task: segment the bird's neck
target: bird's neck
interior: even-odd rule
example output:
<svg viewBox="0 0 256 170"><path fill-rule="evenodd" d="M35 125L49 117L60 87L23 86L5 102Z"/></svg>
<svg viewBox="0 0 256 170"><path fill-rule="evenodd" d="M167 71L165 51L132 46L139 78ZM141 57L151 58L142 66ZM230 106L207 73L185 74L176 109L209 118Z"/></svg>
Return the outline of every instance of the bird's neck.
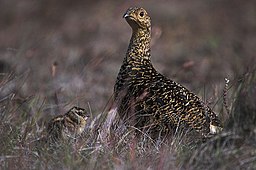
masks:
<svg viewBox="0 0 256 170"><path fill-rule="evenodd" d="M130 42L126 55L126 59L125 59L128 64L137 65L137 66L142 64L142 65L146 64L150 64L150 45L151 35L150 30L146 29L142 29L138 28L138 29L133 30L132 36Z"/></svg>

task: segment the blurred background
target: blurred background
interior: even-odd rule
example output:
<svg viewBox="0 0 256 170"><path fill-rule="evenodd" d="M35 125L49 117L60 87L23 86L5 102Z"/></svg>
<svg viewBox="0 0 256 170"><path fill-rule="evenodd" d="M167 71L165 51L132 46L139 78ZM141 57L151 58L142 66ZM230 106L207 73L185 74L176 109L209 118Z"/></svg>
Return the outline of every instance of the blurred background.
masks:
<svg viewBox="0 0 256 170"><path fill-rule="evenodd" d="M0 95L1 99L11 97L17 101L22 101L31 107L36 102L40 103L36 107L43 106L44 113L53 115L65 112L74 104L91 110L94 115L103 111L112 95L116 77L126 52L131 35L131 29L122 17L128 7L137 6L145 8L151 17L152 23L152 61L157 70L163 74L184 85L210 103L212 107L222 98L222 93L225 83L224 78L229 78L231 82L239 81L239 77L255 67L256 61L256 0L198 0L194 1L186 0L182 1L174 0L169 1L165 0L123 1L87 1L78 0L72 1L64 0L60 1L54 0L0 0L0 76L1 86ZM221 107L213 109L219 111Z"/></svg>

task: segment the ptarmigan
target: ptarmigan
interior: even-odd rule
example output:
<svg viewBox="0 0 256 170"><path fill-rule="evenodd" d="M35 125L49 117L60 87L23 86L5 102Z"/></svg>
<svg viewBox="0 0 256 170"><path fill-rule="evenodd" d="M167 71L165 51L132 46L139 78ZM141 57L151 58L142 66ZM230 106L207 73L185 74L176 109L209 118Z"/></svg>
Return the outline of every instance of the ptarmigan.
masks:
<svg viewBox="0 0 256 170"><path fill-rule="evenodd" d="M117 104L117 110L120 117L131 125L142 129L159 128L163 130L172 130L172 131L181 126L193 129L195 130L204 136L215 133L221 129L221 123L219 119L209 106L208 106L197 96L186 88L162 75L154 68L151 62L150 46L151 34L151 19L147 12L142 8L135 7L133 8L129 8L123 16L131 27L132 29L132 35L128 49L122 65L119 72L114 89L114 99Z"/></svg>
<svg viewBox="0 0 256 170"><path fill-rule="evenodd" d="M78 135L79 135L83 132L86 125L87 120L89 117L89 116L85 110L85 109L77 107L72 107L68 112L63 115L60 115L54 118L49 122L46 130L47 132L47 140L50 140L47 142L57 142L62 139L74 138Z"/></svg>

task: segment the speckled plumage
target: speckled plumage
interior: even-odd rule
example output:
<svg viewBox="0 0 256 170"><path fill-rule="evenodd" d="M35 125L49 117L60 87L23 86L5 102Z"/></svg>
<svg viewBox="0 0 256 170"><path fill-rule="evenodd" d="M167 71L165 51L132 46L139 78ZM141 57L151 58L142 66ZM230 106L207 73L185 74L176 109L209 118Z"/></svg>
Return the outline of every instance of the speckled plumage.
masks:
<svg viewBox="0 0 256 170"><path fill-rule="evenodd" d="M214 133L220 129L221 129L221 123L217 116L200 98L181 85L167 78L155 70L151 62L150 46L151 32L151 20L146 11L142 8L129 8L125 14L124 17L132 29L132 35L128 49L124 60L119 72L114 89L114 98L117 104L119 114L122 119L139 128L154 127L160 127L166 130L173 130L180 125L194 129L204 135L204 136L210 133Z"/></svg>
<svg viewBox="0 0 256 170"><path fill-rule="evenodd" d="M54 118L49 122L46 131L47 129L47 136L48 140L55 141L57 141L61 139L74 138L82 133L86 125L86 120L87 120L89 116L85 110L85 109L77 107L72 107L68 112L63 115L60 115Z"/></svg>

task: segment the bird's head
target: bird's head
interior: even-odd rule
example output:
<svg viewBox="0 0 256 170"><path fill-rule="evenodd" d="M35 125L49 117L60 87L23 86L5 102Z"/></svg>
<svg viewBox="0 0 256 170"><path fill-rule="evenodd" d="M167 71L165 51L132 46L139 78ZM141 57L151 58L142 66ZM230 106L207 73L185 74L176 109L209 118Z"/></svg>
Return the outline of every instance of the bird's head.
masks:
<svg viewBox="0 0 256 170"><path fill-rule="evenodd" d="M85 109L81 108L74 106L76 107L74 107L71 109L70 110L67 114L71 120L72 120L78 123L82 120L86 121L90 116L89 115L86 111Z"/></svg>
<svg viewBox="0 0 256 170"><path fill-rule="evenodd" d="M133 8L129 8L123 16L132 28L134 30L139 29L137 28L146 29L150 30L151 24L151 20L145 9L136 7L131 7Z"/></svg>

